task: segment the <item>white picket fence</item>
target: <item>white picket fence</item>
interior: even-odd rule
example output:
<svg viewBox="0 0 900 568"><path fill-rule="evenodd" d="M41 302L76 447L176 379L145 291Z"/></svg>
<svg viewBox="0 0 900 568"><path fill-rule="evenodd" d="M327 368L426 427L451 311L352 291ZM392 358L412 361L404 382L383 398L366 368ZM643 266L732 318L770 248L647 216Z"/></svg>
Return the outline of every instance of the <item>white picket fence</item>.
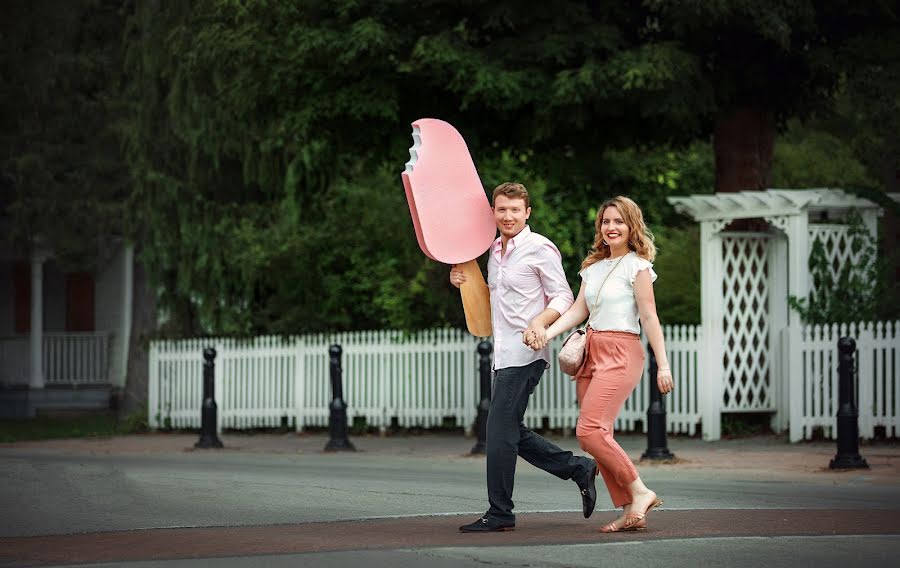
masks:
<svg viewBox="0 0 900 568"><path fill-rule="evenodd" d="M150 427L199 428L202 393L202 349L210 345L216 349L215 384L219 430L290 426L299 431L306 427L320 427L328 425L331 396L329 346L336 343L342 347L343 386L349 421L362 416L368 426L384 430L394 425L401 427L436 427L451 419L469 432L476 418L479 390L477 339L458 329L439 329L409 335L395 331L354 332L284 337L262 337L246 340L214 338L151 342L149 361ZM701 416L698 405L698 332L696 326L665 326L664 331L676 385L675 394L666 397L669 432L694 434ZM553 365L548 369L530 401L525 420L529 427L574 428L577 415L574 384ZM621 412L615 427L624 430L645 429L649 392L646 375ZM551 355L554 361L562 339L558 337L551 345Z"/></svg>
<svg viewBox="0 0 900 568"><path fill-rule="evenodd" d="M888 322L799 326L790 328L785 336L787 343L785 351L791 355L787 360L790 395L790 441L813 438L814 429L821 428L825 437L836 438L839 397L838 353L837 342L842 337L852 337L856 342L856 396L859 418L860 438L869 439L875 437L875 427L884 427L886 436L895 437L900 433L899 390L900 378L900 321Z"/></svg>

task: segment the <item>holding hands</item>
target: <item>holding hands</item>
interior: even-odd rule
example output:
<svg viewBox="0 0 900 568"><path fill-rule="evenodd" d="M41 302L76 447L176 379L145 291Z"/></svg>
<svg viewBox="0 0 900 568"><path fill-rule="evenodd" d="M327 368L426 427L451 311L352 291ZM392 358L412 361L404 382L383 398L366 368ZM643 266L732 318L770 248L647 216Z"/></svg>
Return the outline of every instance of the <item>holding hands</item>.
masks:
<svg viewBox="0 0 900 568"><path fill-rule="evenodd" d="M522 338L523 343L536 351L543 349L548 345L550 339L548 335L548 329L535 320L532 320L527 329L523 331ZM658 367L656 379L658 387L661 394L668 394L674 390L674 379L667 361L665 361Z"/></svg>
<svg viewBox="0 0 900 568"><path fill-rule="evenodd" d="M531 348L536 351L542 350L549 343L546 327L539 325L533 320L528 327L523 333L523 342Z"/></svg>

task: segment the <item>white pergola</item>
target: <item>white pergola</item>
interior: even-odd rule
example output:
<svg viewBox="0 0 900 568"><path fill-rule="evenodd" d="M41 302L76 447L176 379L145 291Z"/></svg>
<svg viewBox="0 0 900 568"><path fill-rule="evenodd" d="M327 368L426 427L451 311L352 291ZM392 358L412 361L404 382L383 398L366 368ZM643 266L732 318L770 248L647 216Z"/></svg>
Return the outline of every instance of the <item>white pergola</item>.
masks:
<svg viewBox="0 0 900 568"><path fill-rule="evenodd" d="M789 309L788 296L805 298L810 291L808 261L812 243L817 239L822 240L834 271L859 253L850 247L847 223L841 223L852 209L858 212L870 234L876 236L880 207L872 202L838 189L770 190L750 191L667 198L678 211L689 215L701 225L701 296L702 334L700 367L704 376L701 409L704 440L715 440L721 437L721 412L773 412L772 426L779 431L786 428L789 414L788 381L781 359L782 335L791 323L797 323L798 315ZM763 231L727 231L726 227L737 219L764 219L769 226Z"/></svg>

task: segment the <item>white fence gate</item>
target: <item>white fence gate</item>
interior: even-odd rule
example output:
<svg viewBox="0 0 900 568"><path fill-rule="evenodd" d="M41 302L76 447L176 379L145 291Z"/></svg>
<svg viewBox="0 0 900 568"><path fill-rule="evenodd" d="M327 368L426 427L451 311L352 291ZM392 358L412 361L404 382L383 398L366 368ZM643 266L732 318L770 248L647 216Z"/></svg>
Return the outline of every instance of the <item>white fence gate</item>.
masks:
<svg viewBox="0 0 900 568"><path fill-rule="evenodd" d="M367 425L384 430L393 425L401 427L436 427L449 418L469 432L476 418L479 390L477 340L461 330L441 329L408 335L395 331L351 332L337 334L255 338L251 340L217 339L197 339L153 342L150 347L149 398L151 427L198 428L201 420L203 347L212 346L216 349L215 384L219 430L290 426L299 431L308 426L327 426L331 396L328 349L331 344L341 344L344 394L349 419L364 417ZM699 421L698 390L701 386L697 352L699 336L696 326L665 326L664 331L676 388L666 399L669 432L694 435ZM530 427L574 428L577 412L574 384L553 363L532 396L525 420ZM616 428L633 431L639 422L646 428L646 410L649 404L649 385L643 379L620 414ZM551 343L551 357L555 360L562 337Z"/></svg>

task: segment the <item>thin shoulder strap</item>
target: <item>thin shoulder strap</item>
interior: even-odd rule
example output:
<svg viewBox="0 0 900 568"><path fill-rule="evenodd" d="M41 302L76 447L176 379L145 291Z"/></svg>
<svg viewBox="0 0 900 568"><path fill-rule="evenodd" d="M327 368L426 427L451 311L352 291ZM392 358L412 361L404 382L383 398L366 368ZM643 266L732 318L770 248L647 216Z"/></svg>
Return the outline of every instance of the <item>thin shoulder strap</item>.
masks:
<svg viewBox="0 0 900 568"><path fill-rule="evenodd" d="M607 274L598 290L594 305L594 309L599 308L600 294L606 282L614 271L615 271L619 264L626 255L620 256L616 263L613 267Z"/></svg>

